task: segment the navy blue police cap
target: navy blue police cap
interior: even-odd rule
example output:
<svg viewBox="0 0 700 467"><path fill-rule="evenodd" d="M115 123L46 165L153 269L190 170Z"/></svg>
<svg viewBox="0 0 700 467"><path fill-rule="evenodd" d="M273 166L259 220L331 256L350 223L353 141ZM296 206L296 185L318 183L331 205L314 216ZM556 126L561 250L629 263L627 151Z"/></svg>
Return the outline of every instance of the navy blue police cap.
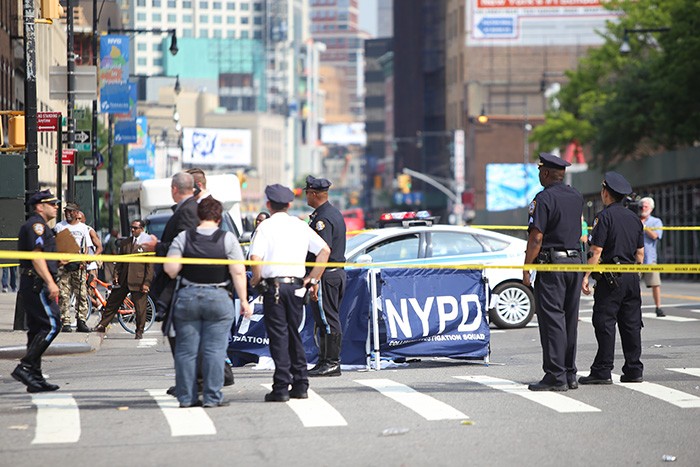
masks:
<svg viewBox="0 0 700 467"><path fill-rule="evenodd" d="M612 171L605 173L605 177L602 185L612 191L621 195L627 195L632 193L632 188L629 182L620 174Z"/></svg>
<svg viewBox="0 0 700 467"><path fill-rule="evenodd" d="M316 178L310 175L306 179L306 185L305 190L328 191L332 184L329 180L322 178Z"/></svg>
<svg viewBox="0 0 700 467"><path fill-rule="evenodd" d="M556 169L562 170L571 165L570 163L553 154L543 152L539 154L539 160L538 166L541 167Z"/></svg>
<svg viewBox="0 0 700 467"><path fill-rule="evenodd" d="M279 184L274 184L272 185L268 185L265 190L265 194L268 200L271 202L279 204L286 204L291 203L294 199L294 193L289 188Z"/></svg>
<svg viewBox="0 0 700 467"><path fill-rule="evenodd" d="M39 203L54 204L59 204L62 202L54 195L53 195L49 189L47 189L35 193L29 198L28 204L32 206Z"/></svg>

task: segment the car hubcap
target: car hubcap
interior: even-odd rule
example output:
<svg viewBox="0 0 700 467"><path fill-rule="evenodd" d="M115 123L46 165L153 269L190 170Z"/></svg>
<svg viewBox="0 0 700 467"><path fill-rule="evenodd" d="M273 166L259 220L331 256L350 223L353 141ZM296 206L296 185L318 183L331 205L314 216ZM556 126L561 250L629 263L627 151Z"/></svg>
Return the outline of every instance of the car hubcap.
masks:
<svg viewBox="0 0 700 467"><path fill-rule="evenodd" d="M511 324L516 324L521 322L526 319L530 312L530 301L527 295L520 289L513 287L504 290L500 292L496 307L499 316L505 321Z"/></svg>

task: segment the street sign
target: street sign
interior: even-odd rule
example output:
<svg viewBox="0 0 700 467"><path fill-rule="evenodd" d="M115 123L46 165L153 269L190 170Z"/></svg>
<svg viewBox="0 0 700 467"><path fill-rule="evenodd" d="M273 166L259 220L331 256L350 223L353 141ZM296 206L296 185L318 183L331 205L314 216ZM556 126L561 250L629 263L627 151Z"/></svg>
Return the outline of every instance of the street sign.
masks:
<svg viewBox="0 0 700 467"><path fill-rule="evenodd" d="M62 154L61 163L64 165L75 165L75 159L77 151L76 149L63 149ZM58 150L55 153L55 163L58 164Z"/></svg>
<svg viewBox="0 0 700 467"><path fill-rule="evenodd" d="M85 167L89 167L90 168L95 167L96 163L96 161L94 158L90 157L84 159L83 163Z"/></svg>
<svg viewBox="0 0 700 467"><path fill-rule="evenodd" d="M61 118L61 112L37 112L37 131L42 132L57 131L60 118Z"/></svg>
<svg viewBox="0 0 700 467"><path fill-rule="evenodd" d="M463 130L455 130L454 135L454 169L455 191L459 192L463 192L465 188L465 181L464 177L465 173L465 143L464 139L465 135Z"/></svg>
<svg viewBox="0 0 700 467"><path fill-rule="evenodd" d="M493 17L482 17L477 26L477 31L474 32L479 34L480 37L514 37L515 33L515 17L491 16Z"/></svg>
<svg viewBox="0 0 700 467"><path fill-rule="evenodd" d="M87 65L83 66L77 66L74 73L75 79L75 88L72 92L76 100L92 100L97 99L97 70L96 66ZM63 100L67 100L67 80L68 72L66 66L51 66L49 72L49 94L50 99Z"/></svg>
<svg viewBox="0 0 700 467"><path fill-rule="evenodd" d="M76 130L74 138L74 146L76 150L81 151L91 151L91 130ZM62 141L65 145L68 141L68 134L65 130L62 134Z"/></svg>

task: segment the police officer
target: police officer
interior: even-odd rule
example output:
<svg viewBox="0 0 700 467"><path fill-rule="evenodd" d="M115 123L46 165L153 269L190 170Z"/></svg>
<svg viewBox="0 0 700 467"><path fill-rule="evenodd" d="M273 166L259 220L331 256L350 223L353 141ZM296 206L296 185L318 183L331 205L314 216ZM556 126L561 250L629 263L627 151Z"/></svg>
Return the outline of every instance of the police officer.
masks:
<svg viewBox="0 0 700 467"><path fill-rule="evenodd" d="M30 260L20 260L20 282L19 293L25 309L28 329L28 343L26 353L12 373L13 378L27 386L27 391L31 393L59 390L59 386L47 382L41 373L41 356L61 330L61 316L58 304L59 289L55 281L57 270L56 261L47 261L41 257ZM19 230L18 251L49 252L56 252L55 233L45 224L56 217L59 201L48 189L31 195L29 203L34 208L34 213Z"/></svg>
<svg viewBox="0 0 700 467"><path fill-rule="evenodd" d="M620 381L627 383L643 382L643 365L641 361L641 300L638 274L604 272L596 281L594 296L593 316L592 320L598 345L598 349L588 376L579 378L580 384L612 384L611 373L614 366L615 334L615 327L618 326L625 360ZM622 201L624 197L632 192L632 188L622 175L615 172L606 172L601 191L601 197L605 207L595 218L591 234L590 245L591 256L588 260L588 264L641 264L644 257L644 242L643 225L635 213L623 206ZM591 272L587 272L583 278L582 289L586 295L591 294L591 285L589 279Z"/></svg>
<svg viewBox="0 0 700 467"><path fill-rule="evenodd" d="M552 154L541 153L539 157L539 179L544 190L537 194L529 207L528 238L525 260L525 264L581 264L580 238L583 203L582 195L575 189L563 183L566 168L569 163ZM539 271L535 284L535 291L540 338L543 351L543 369L545 373L542 381L528 385L528 389L534 391L564 391L577 388L575 359L576 355L577 327L581 283L583 274L579 272ZM524 270L523 283L527 286L531 285L530 271Z"/></svg>
<svg viewBox="0 0 700 467"><path fill-rule="evenodd" d="M286 213L294 197L293 191L277 183L266 187L267 206L271 214L270 218L258 225L250 249L250 257L252 261L272 262L277 264L252 264L251 286L258 287L263 296L263 307L265 324L269 338L270 353L275 364L272 391L265 396L265 402L285 402L292 398L306 399L308 387L307 363L299 331L303 310L303 303L309 287L317 285L324 266L316 266L305 276L304 262L308 251L316 255L315 262L326 263L330 255L330 249L320 236L303 221Z"/></svg>
<svg viewBox="0 0 700 467"><path fill-rule="evenodd" d="M318 363L309 372L309 376L340 376L340 355L342 336L339 314L339 310L345 289L346 273L342 267L326 268L321 279L320 287L314 286L311 291L311 306L319 336L319 356ZM315 230L331 248L330 263L345 263L346 235L346 226L342 215L339 210L328 201L328 191L332 183L326 179L307 176L305 191L308 205L315 209L310 216L310 227ZM307 262L312 262L313 258L307 258Z"/></svg>

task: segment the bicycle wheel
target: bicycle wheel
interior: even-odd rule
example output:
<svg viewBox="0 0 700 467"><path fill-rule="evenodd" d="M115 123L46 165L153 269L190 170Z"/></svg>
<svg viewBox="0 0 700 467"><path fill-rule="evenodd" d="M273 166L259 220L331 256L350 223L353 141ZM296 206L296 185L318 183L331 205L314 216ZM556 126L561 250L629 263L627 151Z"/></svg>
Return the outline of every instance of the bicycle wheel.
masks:
<svg viewBox="0 0 700 467"><path fill-rule="evenodd" d="M129 294L120 308L118 315L118 320L123 329L132 334L135 334L137 325L136 320L136 315L133 303L131 300L131 295ZM155 305L150 296L147 296L146 317L145 327L144 331L148 331L155 321Z"/></svg>

